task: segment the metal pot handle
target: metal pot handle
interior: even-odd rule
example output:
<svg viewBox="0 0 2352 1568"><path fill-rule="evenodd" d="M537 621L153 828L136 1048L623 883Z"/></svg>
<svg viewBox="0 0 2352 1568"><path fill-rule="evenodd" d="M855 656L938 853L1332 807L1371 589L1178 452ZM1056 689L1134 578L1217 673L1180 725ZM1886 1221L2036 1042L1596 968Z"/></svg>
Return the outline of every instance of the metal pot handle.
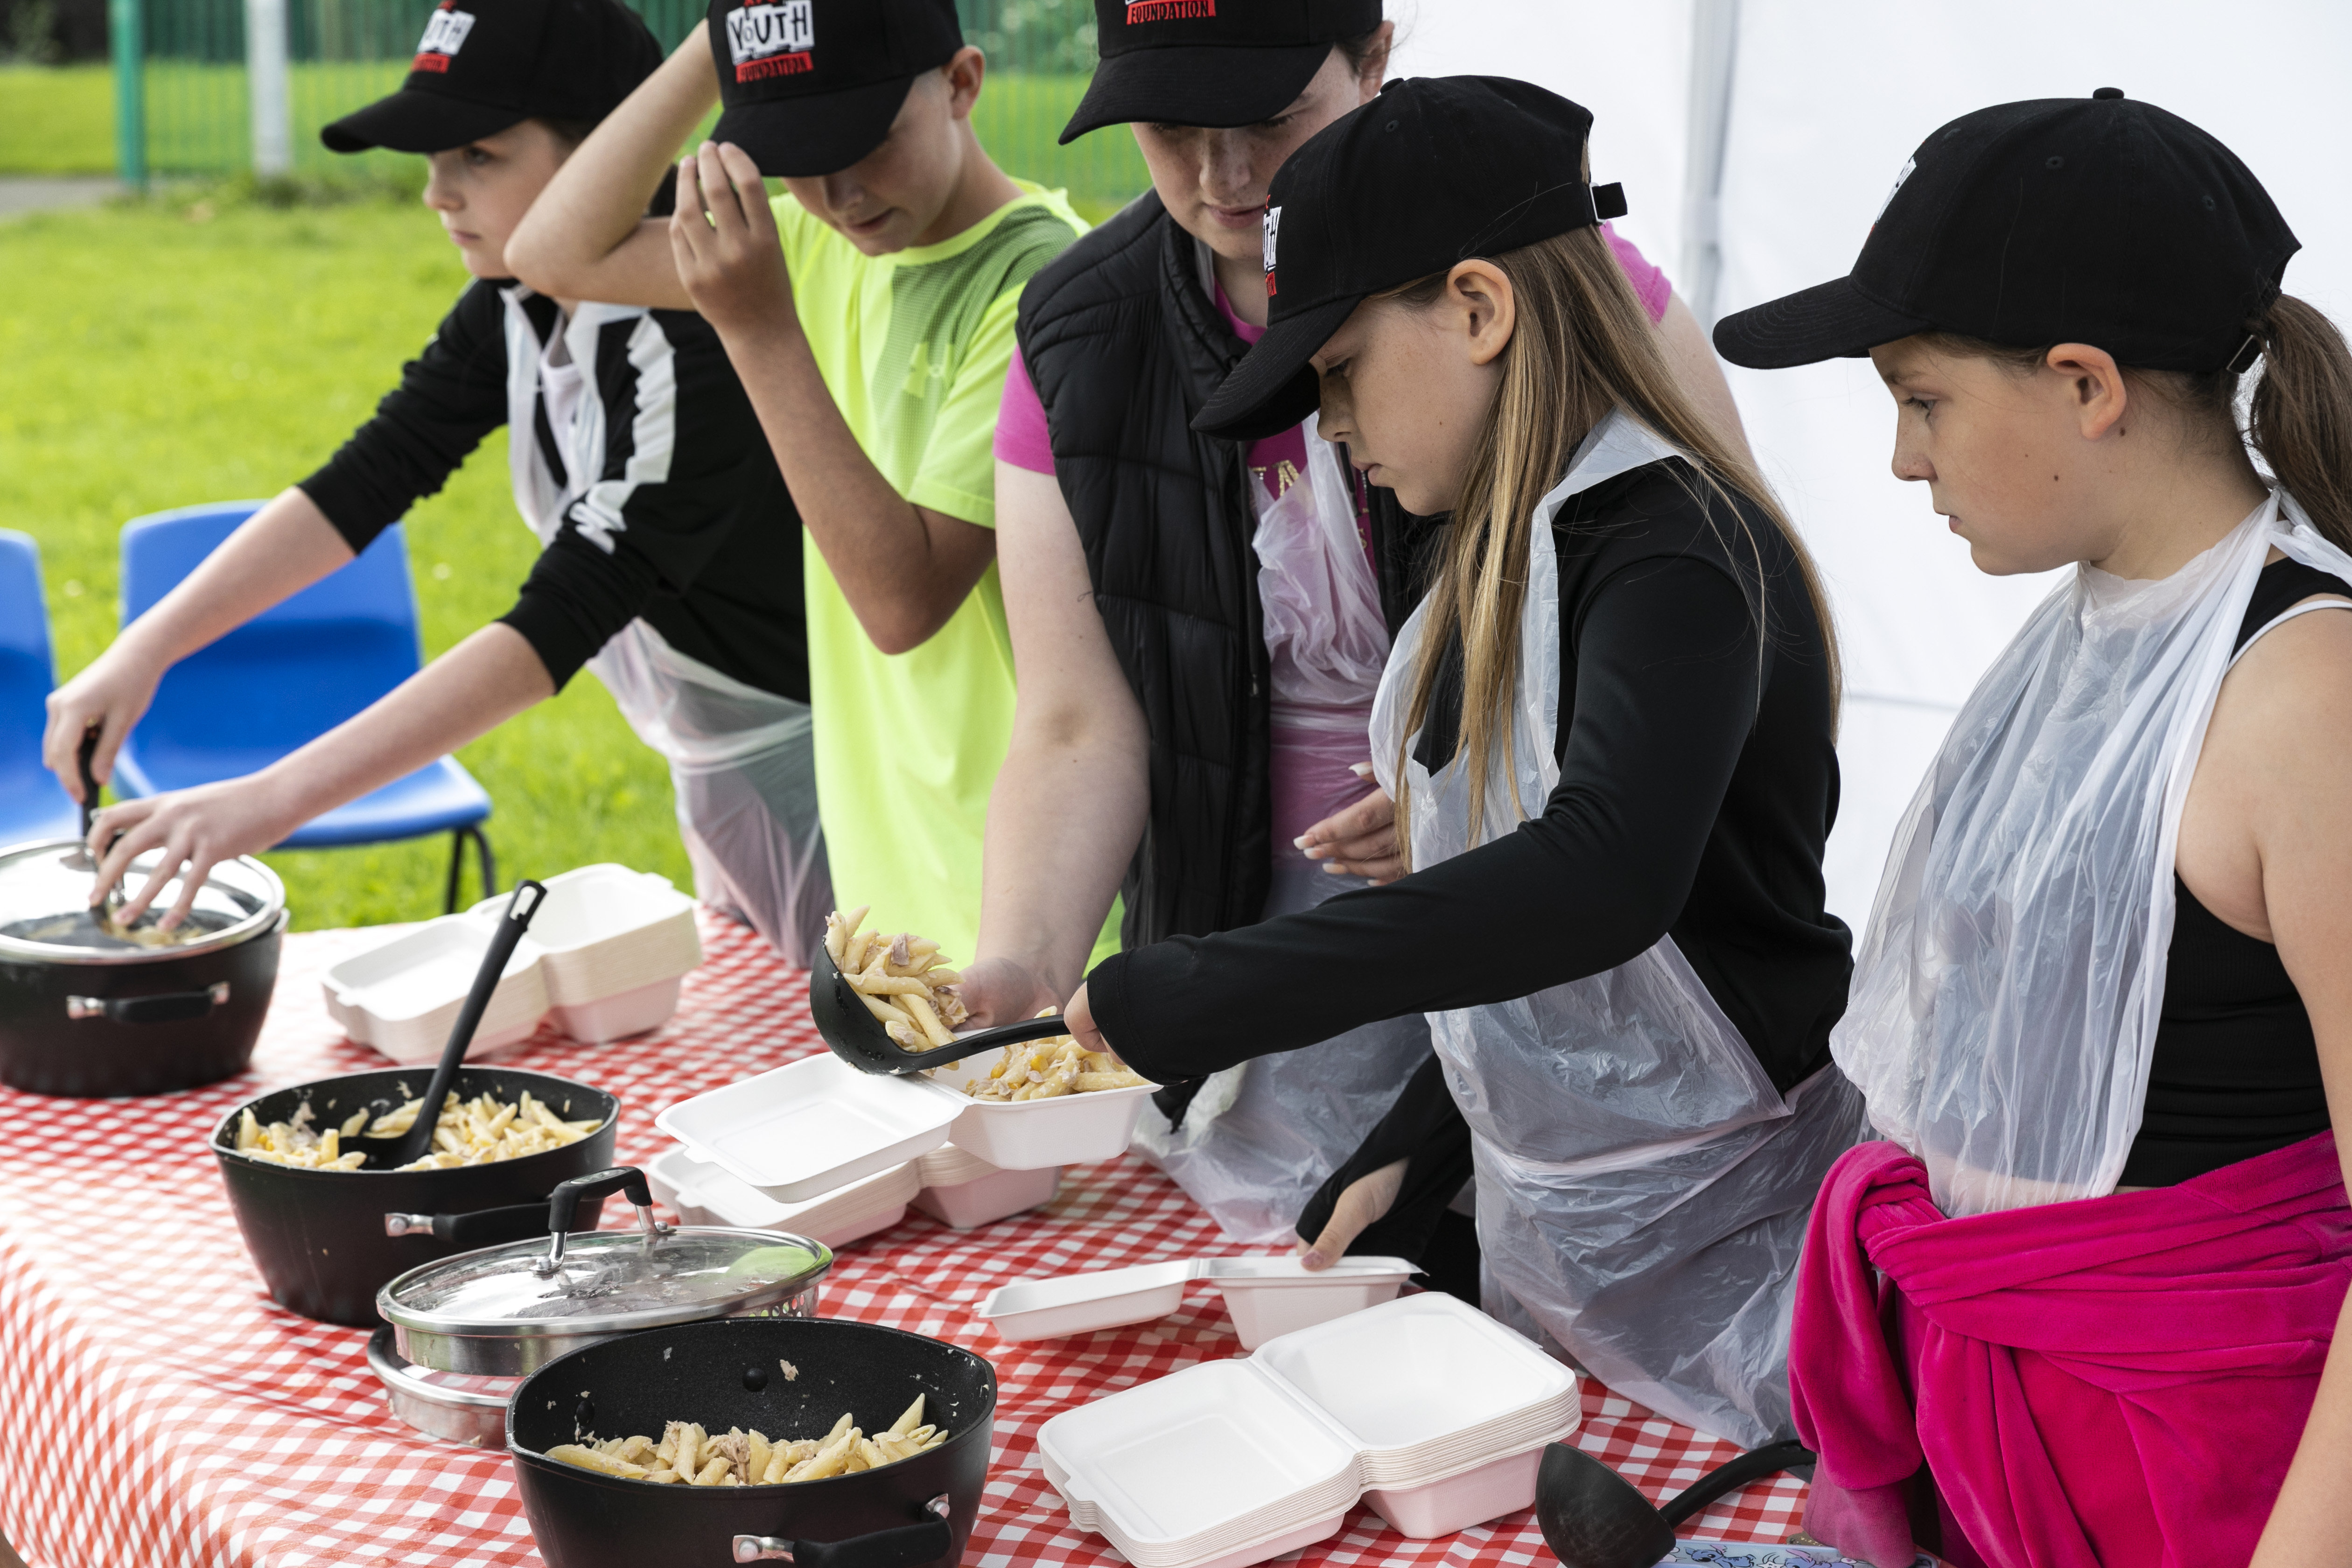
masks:
<svg viewBox="0 0 2352 1568"><path fill-rule="evenodd" d="M949 1522L950 1497L943 1493L929 1500L923 1507L933 1517L919 1523L830 1542L746 1534L733 1536L731 1559L739 1564L772 1560L794 1563L796 1568L910 1568L945 1557L954 1547L953 1530Z"/></svg>
<svg viewBox="0 0 2352 1568"><path fill-rule="evenodd" d="M77 1020L102 1017L120 1024L141 1025L186 1021L206 1016L216 1007L226 1004L231 994L231 984L223 980L199 991L106 998L69 995L65 999L68 1018Z"/></svg>
<svg viewBox="0 0 2352 1568"><path fill-rule="evenodd" d="M642 1171L631 1166L619 1166L565 1181L553 1188L546 1205L546 1223L550 1237L550 1252L531 1264L533 1272L545 1279L558 1272L565 1252L567 1234L573 1226L580 1201L591 1198L600 1201L615 1191L623 1193L635 1208L648 1246L671 1229L658 1221L651 1210L652 1196Z"/></svg>
<svg viewBox="0 0 2352 1568"><path fill-rule="evenodd" d="M547 1200L449 1214L386 1213L384 1216L384 1232L387 1237L429 1234L438 1239L468 1247L506 1243L544 1234L548 1213ZM593 1228L601 1215L604 1194L595 1194L585 1228Z"/></svg>
<svg viewBox="0 0 2352 1568"><path fill-rule="evenodd" d="M418 1214L387 1213L384 1216L384 1233L388 1237L428 1234L438 1239L463 1247L479 1247L522 1239L543 1232L547 1208L543 1201L455 1214Z"/></svg>

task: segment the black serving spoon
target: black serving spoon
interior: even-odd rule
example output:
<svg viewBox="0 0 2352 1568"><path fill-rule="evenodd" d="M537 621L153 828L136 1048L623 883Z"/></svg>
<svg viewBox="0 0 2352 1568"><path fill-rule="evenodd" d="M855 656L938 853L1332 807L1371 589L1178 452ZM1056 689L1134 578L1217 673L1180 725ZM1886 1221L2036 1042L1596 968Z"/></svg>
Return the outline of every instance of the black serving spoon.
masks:
<svg viewBox="0 0 2352 1568"><path fill-rule="evenodd" d="M80 847L76 869L86 868L95 874L100 869L100 858L91 854L87 844L100 806L100 785L94 775L93 757L103 732L100 726L93 725L86 729L78 749L77 763L83 794L80 807ZM101 929L112 929L113 913L127 900L121 878L106 890L93 915Z"/></svg>
<svg viewBox="0 0 2352 1568"><path fill-rule="evenodd" d="M1711 1471L1661 1507L1654 1507L1642 1493L1600 1460L1571 1446L1555 1443L1546 1450L1539 1468L1536 1511L1546 1542L1565 1568L1653 1568L1675 1549L1675 1526L1748 1482L1787 1468L1813 1463L1816 1456L1791 1438L1745 1452Z"/></svg>
<svg viewBox="0 0 2352 1568"><path fill-rule="evenodd" d="M95 752L102 734L102 729L97 726L87 728L79 746L78 762L79 779L83 793L80 806L80 836L86 845L98 811L100 788L94 774L93 761Z"/></svg>
<svg viewBox="0 0 2352 1568"><path fill-rule="evenodd" d="M1068 1034L1068 1026L1059 1015L1041 1016L960 1037L952 1045L910 1052L898 1046L862 1000L828 952L820 950L810 977L810 1007L820 1035L836 1056L864 1073L901 1076L1005 1046Z"/></svg>
<svg viewBox="0 0 2352 1568"><path fill-rule="evenodd" d="M446 1098L505 968L546 893L544 885L526 879L518 884L492 935L468 994L457 1016L413 1124L388 1147L369 1151L371 1166L381 1169L400 1169L427 1153Z"/></svg>

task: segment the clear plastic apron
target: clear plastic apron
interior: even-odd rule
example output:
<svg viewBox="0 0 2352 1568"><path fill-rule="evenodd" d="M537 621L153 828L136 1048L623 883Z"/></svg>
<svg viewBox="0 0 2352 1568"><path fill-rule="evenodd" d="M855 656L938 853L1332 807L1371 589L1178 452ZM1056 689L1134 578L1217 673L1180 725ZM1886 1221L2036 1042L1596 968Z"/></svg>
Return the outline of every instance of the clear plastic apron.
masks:
<svg viewBox="0 0 2352 1568"><path fill-rule="evenodd" d="M2124 580L2084 565L2032 616L1965 704L1895 837L1856 968L1850 1008L1832 1037L1836 1059L1866 1096L1874 1125L1924 1161L1938 1206L1954 1216L2111 1193L2140 1125L2173 929L2175 845L2183 805L2242 618L2270 550L2351 580L2352 558L2317 534L2292 499L2276 492L2221 542L2162 581Z"/></svg>
<svg viewBox="0 0 2352 1568"><path fill-rule="evenodd" d="M1212 1076L1172 1131L1155 1113L1139 1121L1135 1146L1166 1171L1236 1241L1258 1245L1292 1238L1297 1219L1326 1178L1355 1152L1429 1052L1427 1026L1418 1016L1364 1026L1299 1050L1257 1058ZM1362 797L1370 786L1346 771L1370 755L1369 718L1389 647L1385 621L1363 557L1347 476L1310 416L1307 427L1307 480L1272 497L1258 492L1254 548L1272 668L1271 708L1276 743L1293 756L1316 759L1315 776L1333 780L1331 795L1294 812L1309 825ZM1309 909L1338 893L1368 885L1362 879L1329 875L1277 833L1270 892L1262 919Z"/></svg>
<svg viewBox="0 0 2352 1568"><path fill-rule="evenodd" d="M1812 1199L1830 1163L1864 1131L1859 1095L1832 1067L1782 1097L1669 936L1618 968L1510 1002L1427 1016L1454 1095L1472 1130L1485 1309L1530 1337L1549 1341L1620 1393L1682 1423L1749 1447L1789 1432L1786 1362L1795 1267ZM1490 770L1480 843L1500 837L1542 813L1559 775L1554 750L1561 684L1559 583L1551 520L1567 497L1675 451L1621 412L1601 422L1535 515L1506 763ZM1402 631L1375 706L1372 756L1392 795L1401 740L1410 777L1410 827L1415 866L1431 866L1471 848L1466 759L1456 758L1433 776L1411 757L1403 725L1427 605Z"/></svg>
<svg viewBox="0 0 2352 1568"><path fill-rule="evenodd" d="M677 651L640 618L616 633L585 666L604 685L637 736L670 763L678 823L701 900L751 925L779 953L798 965L812 962L832 900L817 806L809 705L749 686ZM550 425L573 469L593 474L604 447L604 405L587 384L582 365L593 358L596 332L610 321L645 315L644 311L583 301L543 348L520 306L523 290L506 290L510 474L516 506L545 548L588 487L551 471L533 431L536 406L543 398Z"/></svg>

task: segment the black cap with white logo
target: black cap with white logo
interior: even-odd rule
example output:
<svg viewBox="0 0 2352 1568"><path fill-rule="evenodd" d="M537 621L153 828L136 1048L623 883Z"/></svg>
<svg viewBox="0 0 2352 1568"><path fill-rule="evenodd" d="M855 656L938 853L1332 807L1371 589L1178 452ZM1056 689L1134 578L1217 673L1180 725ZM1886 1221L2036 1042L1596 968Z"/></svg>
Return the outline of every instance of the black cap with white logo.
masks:
<svg viewBox="0 0 2352 1568"><path fill-rule="evenodd" d="M724 109L712 138L741 146L766 176L791 177L829 174L856 164L883 142L916 77L944 65L964 46L953 0L710 0L708 28Z"/></svg>
<svg viewBox="0 0 2352 1568"><path fill-rule="evenodd" d="M1252 440L1298 424L1318 405L1318 381L1307 363L1366 297L1446 270L1465 258L1497 256L1625 212L1620 185L1591 186L1581 177L1591 111L1533 84L1503 78L1452 77L1391 81L1379 97L1318 132L1287 159L1273 178L1264 225L1269 326L1191 423L1203 433Z"/></svg>
<svg viewBox="0 0 2352 1568"><path fill-rule="evenodd" d="M1717 349L1732 363L1767 370L1867 353L1871 348L1931 330L2028 349L2074 341L2104 349L2127 367L2200 373L2251 365L2250 326L2276 296L2284 265L2300 245L2260 183L2231 152L2205 132L2169 112L2103 87L2090 98L2022 101L1988 108L1949 122L1930 136L1904 167L1849 276L1725 318L1714 330Z"/></svg>
<svg viewBox="0 0 2352 1568"><path fill-rule="evenodd" d="M355 153L376 147L423 154L458 148L532 118L600 121L661 64L662 51L642 20L616 0L443 0L430 14L408 76L398 91L322 128L320 142L336 153Z"/></svg>
<svg viewBox="0 0 2352 1568"><path fill-rule="evenodd" d="M1297 98L1330 55L1332 44L1369 34L1381 24L1381 0L1095 0L1099 61L1088 89L1059 139L1064 143L1103 126L1139 121L1214 128L1249 125L1273 119Z"/></svg>

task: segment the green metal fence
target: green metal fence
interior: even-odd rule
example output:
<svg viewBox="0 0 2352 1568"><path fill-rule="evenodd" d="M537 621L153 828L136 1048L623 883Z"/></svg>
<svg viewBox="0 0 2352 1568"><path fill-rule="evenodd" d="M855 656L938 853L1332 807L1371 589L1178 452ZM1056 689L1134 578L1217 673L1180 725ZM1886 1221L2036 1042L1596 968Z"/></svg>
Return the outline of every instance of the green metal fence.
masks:
<svg viewBox="0 0 2352 1568"><path fill-rule="evenodd" d="M124 177L233 174L251 167L245 0L110 0L117 58L118 121ZM1090 0L959 0L966 37L987 52L991 74L974 121L982 142L1008 173L1067 189L1081 210L1099 218L1143 188L1149 179L1130 136L1118 130L1098 132L1066 148L1055 145L1059 132L1084 89L1095 56ZM286 0L289 117L296 171L310 174L354 164L325 151L316 139L320 126L396 88L406 70L431 0ZM675 45L705 13L698 0L634 0L665 49ZM383 162L397 155L372 153L360 161Z"/></svg>

